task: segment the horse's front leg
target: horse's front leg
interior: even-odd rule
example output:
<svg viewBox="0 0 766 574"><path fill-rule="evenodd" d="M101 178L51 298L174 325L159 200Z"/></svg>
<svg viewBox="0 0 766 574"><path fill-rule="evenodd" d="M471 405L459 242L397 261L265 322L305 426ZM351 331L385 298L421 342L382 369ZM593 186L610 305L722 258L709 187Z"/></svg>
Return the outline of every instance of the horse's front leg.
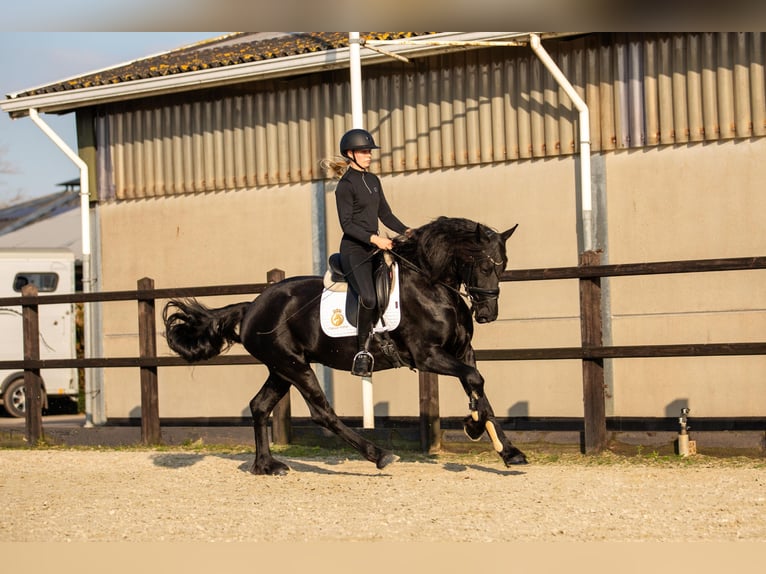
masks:
<svg viewBox="0 0 766 574"><path fill-rule="evenodd" d="M471 440L479 440L485 431L490 439L495 450L507 466L527 463L526 455L512 444L505 434L501 426L496 420L493 410L484 391L484 379L475 366L475 358L473 349L469 349L464 360L461 361L440 349L433 352L426 362L427 371L458 377L469 399L469 414L464 420L464 430Z"/></svg>
<svg viewBox="0 0 766 574"><path fill-rule="evenodd" d="M528 463L526 455L512 444L505 434L501 426L496 420L492 409L486 395L476 396L473 392L469 394L469 407L470 413L464 420L464 428L467 435L473 440L478 440L486 430L495 450L507 466Z"/></svg>

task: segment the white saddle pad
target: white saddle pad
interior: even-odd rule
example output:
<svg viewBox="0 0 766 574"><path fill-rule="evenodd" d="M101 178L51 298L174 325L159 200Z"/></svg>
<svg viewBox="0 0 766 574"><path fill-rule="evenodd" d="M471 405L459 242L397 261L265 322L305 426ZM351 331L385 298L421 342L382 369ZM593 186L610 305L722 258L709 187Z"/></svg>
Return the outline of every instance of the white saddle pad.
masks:
<svg viewBox="0 0 766 574"><path fill-rule="evenodd" d="M345 315L346 295L346 290L334 290L325 286L323 291L320 306L320 321L324 333L331 337L343 337L356 335L357 331L356 327L349 323ZM398 327L401 315L400 310L398 268L395 262L392 266L393 275L389 302L381 320L377 323L374 329L375 332L391 331Z"/></svg>

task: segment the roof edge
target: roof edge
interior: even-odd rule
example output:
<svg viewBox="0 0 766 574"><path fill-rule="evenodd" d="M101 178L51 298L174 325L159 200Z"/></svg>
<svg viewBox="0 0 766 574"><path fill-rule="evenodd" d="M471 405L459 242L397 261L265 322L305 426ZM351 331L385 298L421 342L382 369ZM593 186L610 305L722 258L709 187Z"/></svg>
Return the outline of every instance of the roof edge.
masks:
<svg viewBox="0 0 766 574"><path fill-rule="evenodd" d="M345 47L319 52L315 52L189 72L176 75L135 80L128 82L17 98L9 94L7 99L0 102L0 109L15 118L27 116L31 108L44 113L68 113L79 108L127 100L216 87L249 81L281 77L347 67L349 59L349 47ZM466 47L434 45L440 41L460 42L522 41L533 32L445 32L424 36L422 46L415 41L400 45L392 44L385 49L391 53L422 57L434 54L468 49ZM362 63L369 65L390 59L390 57L372 50L363 50ZM559 36L563 34L538 33L544 37Z"/></svg>

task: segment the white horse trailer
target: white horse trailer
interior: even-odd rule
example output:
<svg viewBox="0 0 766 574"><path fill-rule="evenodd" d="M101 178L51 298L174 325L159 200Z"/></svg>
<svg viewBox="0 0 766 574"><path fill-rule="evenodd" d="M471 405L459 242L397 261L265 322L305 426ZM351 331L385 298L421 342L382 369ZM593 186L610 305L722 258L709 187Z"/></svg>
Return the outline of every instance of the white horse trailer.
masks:
<svg viewBox="0 0 766 574"><path fill-rule="evenodd" d="M15 248L0 250L0 297L16 297L21 295L22 288L28 284L36 285L40 295L73 293L75 289L75 257L71 251L64 249L36 249ZM67 303L39 304L40 359L76 359L76 325L74 304ZM0 361L22 360L24 356L23 341L22 310L20 306L0 307ZM24 370L0 369L0 398L7 413L12 416L23 417L25 412ZM44 385L43 405L47 405L50 397L69 397L75 401L78 394L78 383L77 368L60 369L42 369L40 374Z"/></svg>

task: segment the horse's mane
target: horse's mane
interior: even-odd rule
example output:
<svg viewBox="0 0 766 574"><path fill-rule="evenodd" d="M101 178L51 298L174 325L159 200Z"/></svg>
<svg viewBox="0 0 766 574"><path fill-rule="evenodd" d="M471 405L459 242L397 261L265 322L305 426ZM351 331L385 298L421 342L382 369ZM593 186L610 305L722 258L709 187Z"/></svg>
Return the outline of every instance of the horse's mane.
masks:
<svg viewBox="0 0 766 574"><path fill-rule="evenodd" d="M432 282L441 281L453 282L456 278L456 261L465 261L480 254L482 249L481 240L488 238L496 233L492 228L464 218L451 218L442 216L414 230L409 238L402 237L395 245L394 251L411 262L415 262L428 273Z"/></svg>

